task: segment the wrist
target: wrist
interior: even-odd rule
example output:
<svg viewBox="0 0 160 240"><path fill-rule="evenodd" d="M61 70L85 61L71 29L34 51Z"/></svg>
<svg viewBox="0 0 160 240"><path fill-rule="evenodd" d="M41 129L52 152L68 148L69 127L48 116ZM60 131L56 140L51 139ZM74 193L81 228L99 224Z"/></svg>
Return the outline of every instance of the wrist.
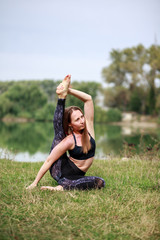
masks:
<svg viewBox="0 0 160 240"><path fill-rule="evenodd" d="M38 181L35 180L33 183L33 185L37 186L38 182Z"/></svg>
<svg viewBox="0 0 160 240"><path fill-rule="evenodd" d="M72 89L73 88L68 88L68 94L70 94Z"/></svg>

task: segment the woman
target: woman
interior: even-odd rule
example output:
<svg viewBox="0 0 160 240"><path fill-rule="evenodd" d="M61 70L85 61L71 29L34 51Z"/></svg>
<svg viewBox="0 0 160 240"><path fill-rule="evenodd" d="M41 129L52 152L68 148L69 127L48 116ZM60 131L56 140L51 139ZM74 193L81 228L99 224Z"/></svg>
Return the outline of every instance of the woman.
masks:
<svg viewBox="0 0 160 240"><path fill-rule="evenodd" d="M42 190L48 189L51 190L61 190L59 191L74 189L80 189L82 190L96 188L100 188L104 187L105 183L103 179L98 177L90 176L85 176L85 174L92 163L95 152L94 128L93 124L94 118L94 111L93 102L91 96L83 92L73 89L69 87L70 83L71 75L67 75L62 82L57 88L58 101L53 120L55 133L54 138L51 149L50 154L40 169L34 181L27 189L32 189L37 186L38 183L45 173L50 169L51 176L60 184L56 187L46 186L41 187ZM84 116L81 109L74 106L67 108L64 112L65 100L68 94L72 95L84 102ZM67 150L69 153L69 158L66 154Z"/></svg>

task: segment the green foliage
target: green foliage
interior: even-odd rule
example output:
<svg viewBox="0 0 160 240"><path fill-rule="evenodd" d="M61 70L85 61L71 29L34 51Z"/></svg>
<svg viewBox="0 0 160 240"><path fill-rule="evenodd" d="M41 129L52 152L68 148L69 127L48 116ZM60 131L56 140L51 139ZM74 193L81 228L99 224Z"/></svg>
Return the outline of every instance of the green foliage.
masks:
<svg viewBox="0 0 160 240"><path fill-rule="evenodd" d="M116 107L123 111L124 109L125 111L128 107L130 98L130 94L127 88L126 88L122 86L116 86L114 87L110 87L105 90L104 91L105 97L104 101L105 105L112 108L116 108Z"/></svg>
<svg viewBox="0 0 160 240"><path fill-rule="evenodd" d="M72 86L72 88L85 92L92 96L93 101L95 101L97 96L98 91L101 89L101 85L99 83L93 82L85 82L81 81L83 82L73 82L71 86ZM66 106L77 106L81 108L82 110L84 105L82 101L74 97L75 96L68 95L67 97Z"/></svg>
<svg viewBox="0 0 160 240"><path fill-rule="evenodd" d="M107 118L107 114L106 110L104 110L98 106L96 106L95 109L95 122L98 123L106 123L108 119Z"/></svg>
<svg viewBox="0 0 160 240"><path fill-rule="evenodd" d="M7 117L5 116L16 117L27 118L27 119L31 118L35 119L39 121L52 121L53 117L53 114L55 107L57 101L56 88L59 83L52 80L48 80L40 81L32 81L6 82L4 83L0 82L0 92L2 93L0 96L0 118ZM73 82L72 87L81 91L83 91L91 95L94 101L96 100L97 94L100 89L101 89L101 85L95 82ZM67 96L66 106L70 106L73 105L78 106L83 109L84 105L82 101L70 95Z"/></svg>
<svg viewBox="0 0 160 240"><path fill-rule="evenodd" d="M23 111L19 111L17 115L18 119L19 118L31 119L33 116L31 112ZM6 117L7 117L7 116L6 115Z"/></svg>
<svg viewBox="0 0 160 240"><path fill-rule="evenodd" d="M36 122L16 123L10 123L6 124L2 122L0 122L0 130L1 134L0 143L1 148L5 149L6 148L11 151L18 153L19 152L27 152L30 154L34 154L38 152L46 153L49 152L50 148L53 138L54 133L53 129L53 125L50 121L49 123L45 122Z"/></svg>
<svg viewBox="0 0 160 240"><path fill-rule="evenodd" d="M113 49L110 54L111 64L107 67L103 68L102 74L106 82L113 85L113 89L105 92L105 100L106 104L111 104L115 107L122 109L120 104L124 98L124 110L128 110L128 107L142 113L146 110L146 113L152 114L156 114L156 103L158 92L158 90L155 83L156 79L160 79L160 46L156 46L152 45L151 47L147 49L142 45L138 45L138 46L121 50L117 50ZM143 93L138 96L138 94L134 92L132 95L132 92L137 88L141 89ZM120 86L125 88L125 95L120 93L122 92L119 89ZM138 102L140 105L138 108Z"/></svg>
<svg viewBox="0 0 160 240"><path fill-rule="evenodd" d="M139 91L134 91L131 93L130 102L129 109L132 111L138 112L138 114L141 110L142 102L141 101L141 97L138 92Z"/></svg>
<svg viewBox="0 0 160 240"><path fill-rule="evenodd" d="M159 116L160 116L160 93L157 97L156 106L156 111Z"/></svg>
<svg viewBox="0 0 160 240"><path fill-rule="evenodd" d="M87 93L92 96L93 100L94 102L97 95L97 92L100 88L101 90L101 85L99 83L95 82L87 82L81 81L83 82L73 82L72 87L76 89Z"/></svg>
<svg viewBox="0 0 160 240"><path fill-rule="evenodd" d="M38 86L34 85L25 85L19 84L17 83L9 88L8 91L4 92L0 97L0 116L1 118L7 114L11 114L16 116L20 116L24 117L27 115L28 116L34 117L35 111L45 105L47 101L47 99L43 92L42 92ZM22 113L26 113L24 115Z"/></svg>
<svg viewBox="0 0 160 240"><path fill-rule="evenodd" d="M49 103L47 104L42 108L37 110L35 114L35 119L41 121L52 121L53 119L53 115L55 110L55 106L53 104Z"/></svg>
<svg viewBox="0 0 160 240"><path fill-rule="evenodd" d="M155 112L156 99L155 98L155 88L152 84L149 91L149 97L148 101L149 109L149 113L154 114Z"/></svg>
<svg viewBox="0 0 160 240"><path fill-rule="evenodd" d="M122 117L121 112L119 109L109 109L107 112L107 121L110 122L117 122L121 121Z"/></svg>
<svg viewBox="0 0 160 240"><path fill-rule="evenodd" d="M98 106L96 106L95 109L95 122L98 123L102 123L117 122L121 121L122 117L121 111L117 109L113 109L113 108L106 111L107 110L104 110Z"/></svg>
<svg viewBox="0 0 160 240"><path fill-rule="evenodd" d="M14 85L16 83L13 81L7 81L5 82L0 82L0 94L1 94L7 91L10 87Z"/></svg>
<svg viewBox="0 0 160 240"><path fill-rule="evenodd" d="M81 108L83 111L84 105L84 103L80 100L79 99L74 97L75 96L68 95L67 98L66 103L66 107L71 106L77 106Z"/></svg>
<svg viewBox="0 0 160 240"><path fill-rule="evenodd" d="M40 87L46 95L48 98L48 102L52 102L55 101L57 96L56 95L56 89L58 85L58 82L56 82L52 80L46 80L48 79L41 81L37 81L37 85L40 86Z"/></svg>
<svg viewBox="0 0 160 240"><path fill-rule="evenodd" d="M0 118L4 117L6 114L11 113L12 113L12 110L14 107L13 101L12 103L5 95L1 95L0 98Z"/></svg>

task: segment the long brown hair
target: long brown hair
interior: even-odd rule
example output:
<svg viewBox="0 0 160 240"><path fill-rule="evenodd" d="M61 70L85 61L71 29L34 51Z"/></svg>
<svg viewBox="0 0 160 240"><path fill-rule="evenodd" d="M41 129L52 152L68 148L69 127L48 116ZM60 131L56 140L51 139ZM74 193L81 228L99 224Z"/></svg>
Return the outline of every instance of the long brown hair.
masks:
<svg viewBox="0 0 160 240"><path fill-rule="evenodd" d="M83 112L79 107L75 106L71 106L67 108L66 108L64 113L63 124L64 130L66 135L68 135L72 133L73 131L69 125L71 122L71 116L72 112L78 110L83 114ZM86 127L86 123L85 126L82 132L82 136L81 139L82 143L82 147L83 153L88 153L88 152L91 148L91 144L89 139L88 132Z"/></svg>

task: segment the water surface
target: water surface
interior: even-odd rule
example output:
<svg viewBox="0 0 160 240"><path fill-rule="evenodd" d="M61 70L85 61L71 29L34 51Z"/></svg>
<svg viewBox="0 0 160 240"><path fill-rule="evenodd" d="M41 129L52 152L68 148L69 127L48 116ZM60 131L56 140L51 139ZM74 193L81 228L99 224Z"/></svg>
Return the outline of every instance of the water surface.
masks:
<svg viewBox="0 0 160 240"><path fill-rule="evenodd" d="M12 159L16 161L29 161L33 162L40 161L44 161L48 155L54 135L53 129L52 122L39 122L17 123L6 123L0 122L0 157L3 158ZM138 153L142 147L146 149L152 147L160 142L160 129L144 129L124 127L112 125L104 124L95 124L96 142L96 158L106 158L112 155L119 155L124 151L124 147L128 146L133 146Z"/></svg>

